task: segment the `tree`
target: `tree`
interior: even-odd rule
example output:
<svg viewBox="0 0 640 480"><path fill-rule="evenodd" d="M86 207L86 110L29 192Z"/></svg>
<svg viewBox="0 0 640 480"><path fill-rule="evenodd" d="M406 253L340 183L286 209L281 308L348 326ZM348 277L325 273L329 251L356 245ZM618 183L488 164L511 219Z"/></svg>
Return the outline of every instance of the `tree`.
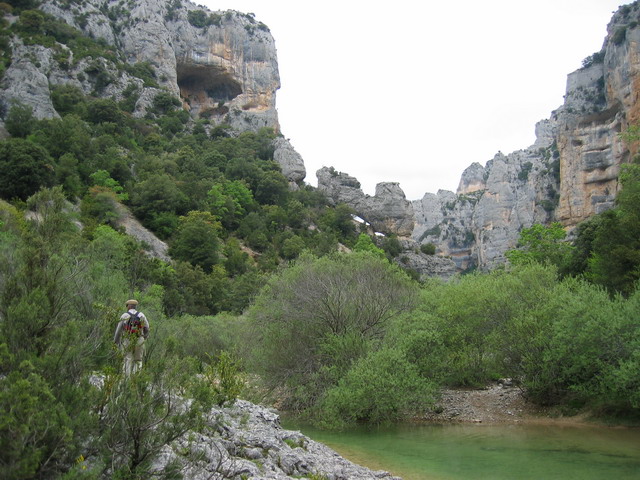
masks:
<svg viewBox="0 0 640 480"><path fill-rule="evenodd" d="M35 121L32 107L19 103L15 103L9 110L9 112L5 120L5 127L10 134L15 137L25 138L31 133L34 127Z"/></svg>
<svg viewBox="0 0 640 480"><path fill-rule="evenodd" d="M69 84L62 85L56 85L51 87L51 99L55 109L61 116L69 113L81 113L76 111L77 107L83 103L85 99L83 92L79 88Z"/></svg>
<svg viewBox="0 0 640 480"><path fill-rule="evenodd" d="M12 138L0 143L0 170L2 174L0 178L0 197L7 199L18 198L24 200L36 192L40 187L52 185L54 180L52 160L45 149L24 139L18 138Z"/></svg>
<svg viewBox="0 0 640 480"><path fill-rule="evenodd" d="M67 195L72 198L81 194L82 184L78 172L78 160L72 153L68 153L61 156L58 160L55 171L57 183L61 185Z"/></svg>
<svg viewBox="0 0 640 480"><path fill-rule="evenodd" d="M153 174L138 184L131 194L131 201L134 212L146 223L153 219L157 215L164 212L169 212L173 214L180 214L184 213L184 207L188 201L184 194L180 191L176 184L170 176L166 174Z"/></svg>
<svg viewBox="0 0 640 480"><path fill-rule="evenodd" d="M87 105L87 120L93 123L100 123L109 122L118 125L122 124L124 120L124 116L115 101L111 99L98 99L91 102Z"/></svg>
<svg viewBox="0 0 640 480"><path fill-rule="evenodd" d="M117 198L122 201L128 200L128 194L125 193L123 188L118 181L114 180L106 170L99 170L90 175L90 176L94 184L95 185L112 191Z"/></svg>
<svg viewBox="0 0 640 480"><path fill-rule="evenodd" d="M333 208L327 208L319 220L321 226L326 229L330 229L345 239L352 237L355 233L355 227L353 217L354 212L352 208L342 203Z"/></svg>
<svg viewBox="0 0 640 480"><path fill-rule="evenodd" d="M65 455L65 448L73 436L70 420L63 406L54 396L49 385L35 370L32 364L26 361L0 381L0 475L7 480L20 480L30 478L46 478L56 470L57 464ZM4 362L8 361L6 345L0 343L0 350L4 350L3 370L10 365Z"/></svg>
<svg viewBox="0 0 640 480"><path fill-rule="evenodd" d="M367 344L383 339L389 322L395 315L413 308L416 297L416 288L400 270L383 259L368 253L353 253L321 258L305 255L301 256L294 266L273 277L258 297L249 313L257 342L255 364L270 385L288 387L292 393L292 405L304 408L314 404L326 389L337 381L355 358L367 351Z"/></svg>
<svg viewBox="0 0 640 480"><path fill-rule="evenodd" d="M207 273L211 272L213 266L219 262L219 247L218 232L221 228L219 224L212 215L207 212L191 211L187 216L181 217L178 229L171 243L169 254L175 259L189 262L194 266L199 266Z"/></svg>
<svg viewBox="0 0 640 480"><path fill-rule="evenodd" d="M384 250L381 249L374 244L370 236L362 232L359 236L357 241L353 248L354 251L361 252L368 252L381 258L386 258Z"/></svg>
<svg viewBox="0 0 640 480"><path fill-rule="evenodd" d="M293 259L299 256L302 252L306 246L304 241L301 237L297 235L293 235L292 237L286 239L283 243L282 250L282 254L284 258L289 259Z"/></svg>
<svg viewBox="0 0 640 480"><path fill-rule="evenodd" d="M43 26L45 21L44 13L38 10L23 10L20 15L19 25L21 29L31 33L37 33L41 32Z"/></svg>
<svg viewBox="0 0 640 480"><path fill-rule="evenodd" d="M566 236L564 229L559 222L555 222L548 226L536 224L529 228L523 229L520 234L520 238L518 244L522 249L508 251L506 255L510 262L515 265L520 265L534 262L541 263L549 263L558 267L568 262L570 256L572 251L572 247L569 243L564 241Z"/></svg>
<svg viewBox="0 0 640 480"><path fill-rule="evenodd" d="M616 207L600 215L592 245L593 250L588 265L587 277L604 286L612 292L620 292L628 296L637 288L637 283L640 278L640 162L623 167L620 177L622 188L616 199Z"/></svg>
<svg viewBox="0 0 640 480"><path fill-rule="evenodd" d="M270 204L274 205L282 203L288 194L289 188L287 180L280 172L274 171L266 171L258 178L257 187L255 193L255 197L257 201L263 204Z"/></svg>
<svg viewBox="0 0 640 480"><path fill-rule="evenodd" d="M161 448L178 438L190 430L197 430L203 420L203 414L206 409L211 407L210 395L205 394L190 402L181 401L178 395L189 384L191 372L186 362L177 362L173 359L174 364L170 365L168 360L159 365L149 368L126 379L116 376L107 377L108 387L103 388L104 398L102 402L105 406L100 419L103 432L100 440L105 449L104 456L111 465L114 478L158 478L165 479L176 478L178 467L174 464L164 465L161 471L153 467L153 461Z"/></svg>

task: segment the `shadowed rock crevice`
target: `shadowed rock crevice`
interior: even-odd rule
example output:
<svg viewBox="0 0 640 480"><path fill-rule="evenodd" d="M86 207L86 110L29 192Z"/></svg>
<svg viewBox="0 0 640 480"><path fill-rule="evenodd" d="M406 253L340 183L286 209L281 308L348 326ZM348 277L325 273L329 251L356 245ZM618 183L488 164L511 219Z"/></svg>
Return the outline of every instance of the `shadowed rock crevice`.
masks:
<svg viewBox="0 0 640 480"><path fill-rule="evenodd" d="M177 68L177 81L181 96L190 106L192 113L201 113L205 111L222 114L229 110L224 108L223 104L234 99L243 93L240 83L228 72L219 66L209 65L178 63Z"/></svg>

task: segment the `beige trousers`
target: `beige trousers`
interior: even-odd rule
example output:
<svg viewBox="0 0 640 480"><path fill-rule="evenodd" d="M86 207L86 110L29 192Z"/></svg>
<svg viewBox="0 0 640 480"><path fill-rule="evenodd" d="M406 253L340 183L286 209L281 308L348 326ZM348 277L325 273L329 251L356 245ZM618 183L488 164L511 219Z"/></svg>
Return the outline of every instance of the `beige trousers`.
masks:
<svg viewBox="0 0 640 480"><path fill-rule="evenodd" d="M123 362L123 373L128 376L141 370L144 351L144 337L140 336L133 347L130 346L128 339L124 339L122 343L123 355L124 355Z"/></svg>

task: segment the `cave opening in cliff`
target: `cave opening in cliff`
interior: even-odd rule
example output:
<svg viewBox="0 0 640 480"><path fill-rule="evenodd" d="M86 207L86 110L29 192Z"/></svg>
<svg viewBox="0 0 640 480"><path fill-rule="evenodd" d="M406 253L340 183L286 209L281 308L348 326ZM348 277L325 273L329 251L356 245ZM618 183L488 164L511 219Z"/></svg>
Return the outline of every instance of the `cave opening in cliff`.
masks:
<svg viewBox="0 0 640 480"><path fill-rule="evenodd" d="M242 93L241 85L226 71L219 67L207 65L179 64L177 67L177 79L180 90L181 96L193 107L225 103L232 100Z"/></svg>

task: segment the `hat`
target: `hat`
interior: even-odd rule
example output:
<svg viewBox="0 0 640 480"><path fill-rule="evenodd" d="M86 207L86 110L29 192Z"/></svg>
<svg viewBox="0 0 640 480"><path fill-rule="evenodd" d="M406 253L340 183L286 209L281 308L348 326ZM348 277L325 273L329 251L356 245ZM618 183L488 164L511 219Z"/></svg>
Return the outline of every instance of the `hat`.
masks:
<svg viewBox="0 0 640 480"><path fill-rule="evenodd" d="M131 299L127 301L125 305L132 305L136 306L138 305L138 301L134 299Z"/></svg>

